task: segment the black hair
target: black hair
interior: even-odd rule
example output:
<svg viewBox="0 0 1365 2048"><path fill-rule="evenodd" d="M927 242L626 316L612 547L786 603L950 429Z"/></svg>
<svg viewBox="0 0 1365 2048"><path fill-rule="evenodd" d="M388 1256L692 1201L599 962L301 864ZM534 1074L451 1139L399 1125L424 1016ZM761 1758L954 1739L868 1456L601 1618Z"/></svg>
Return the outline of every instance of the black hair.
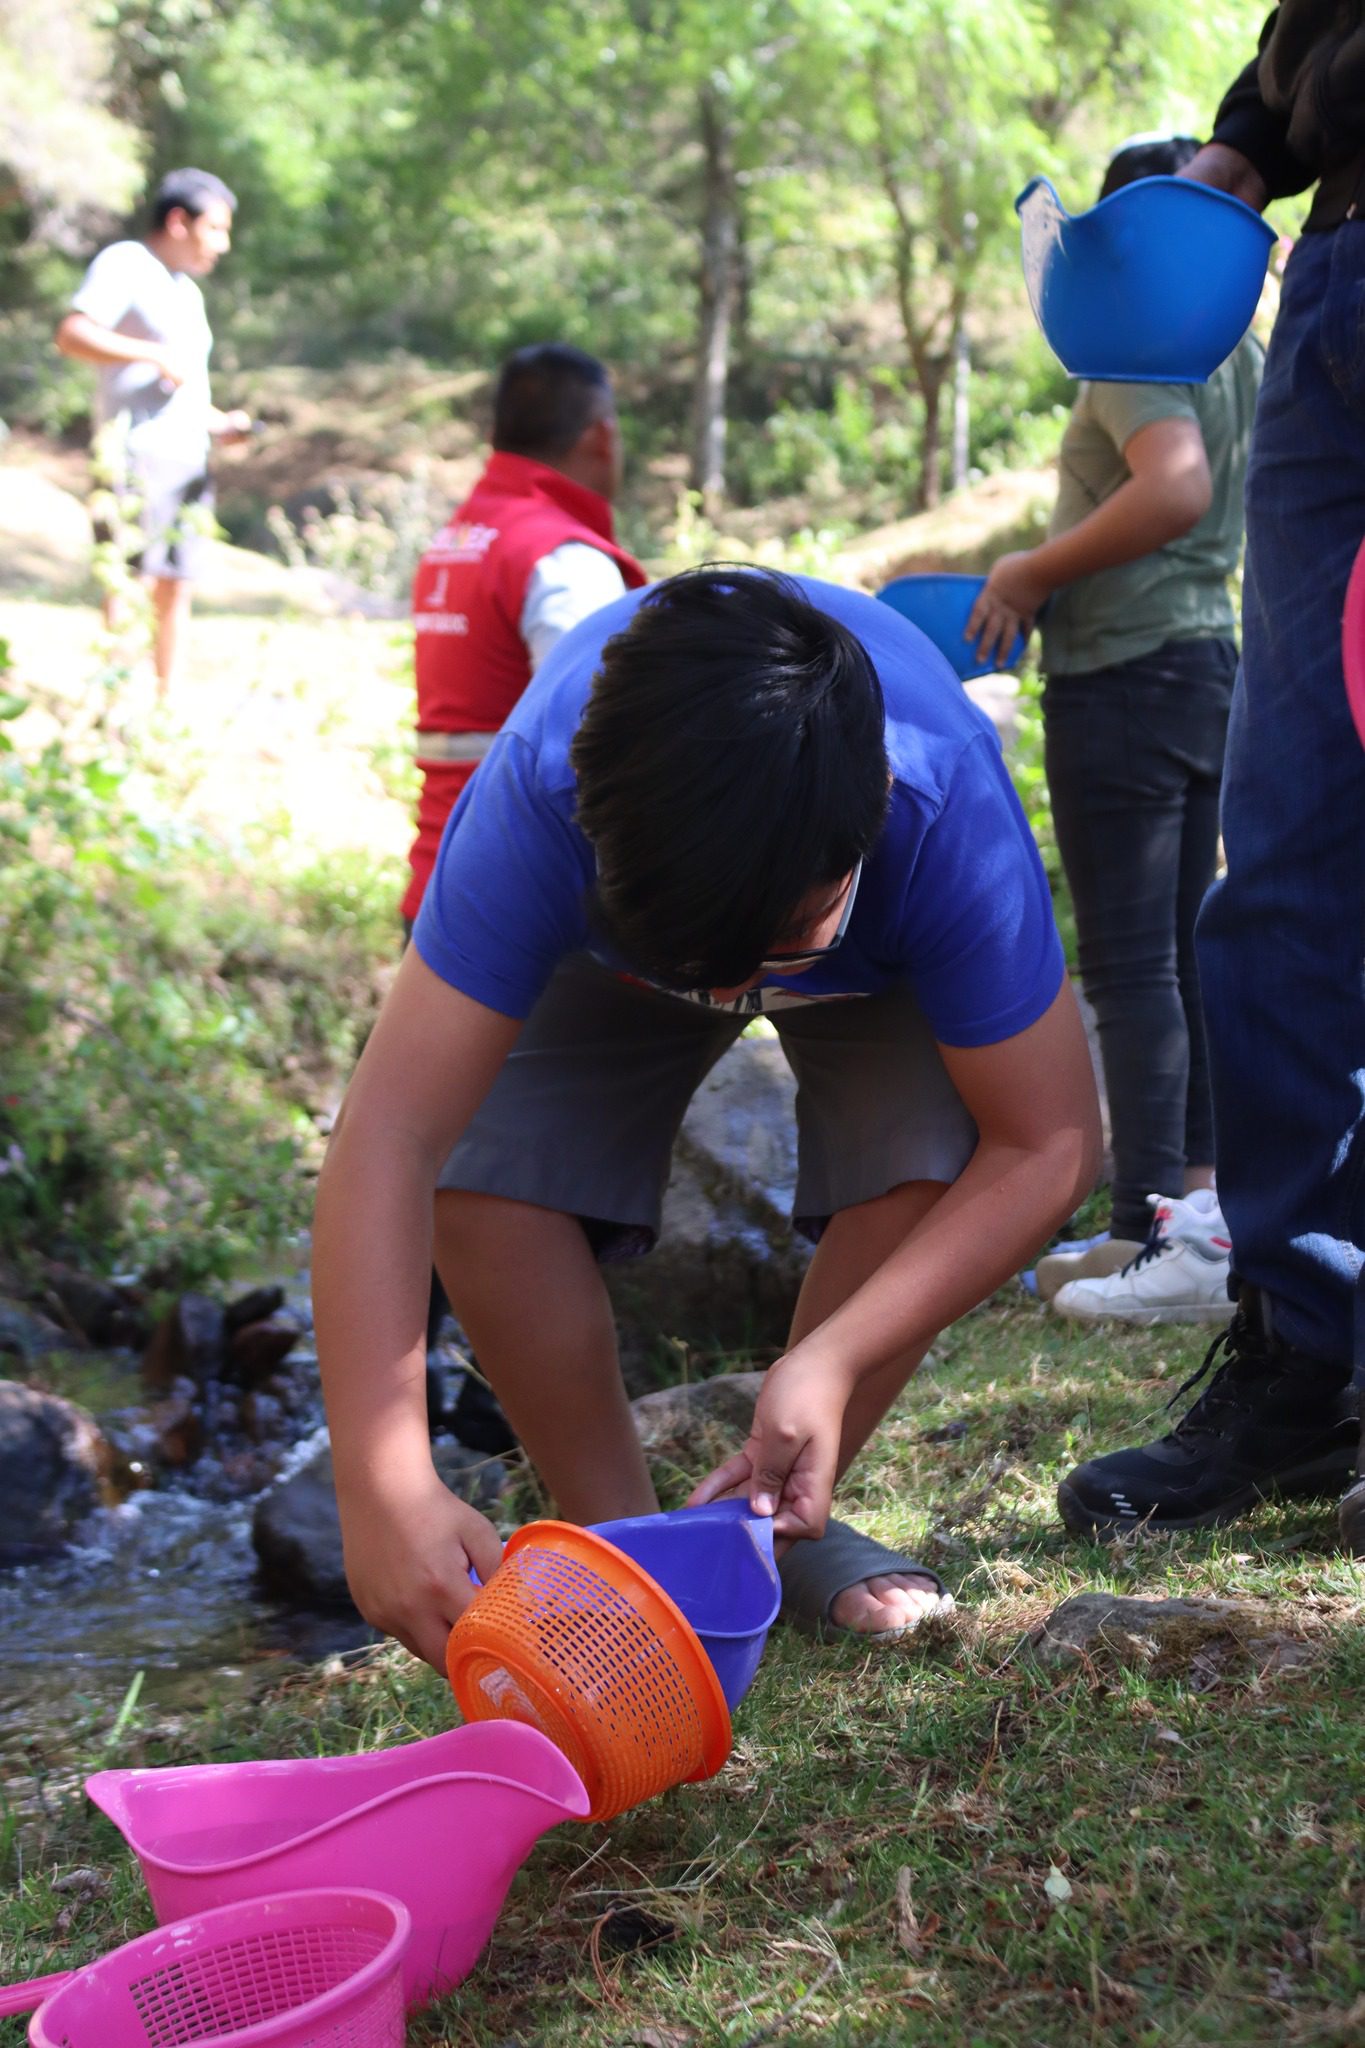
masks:
<svg viewBox="0 0 1365 2048"><path fill-rule="evenodd" d="M1099 195L1103 199L1125 186L1140 179L1155 176L1173 176L1183 169L1199 151L1201 144L1195 139L1185 136L1146 135L1134 138L1120 147L1108 164Z"/></svg>
<svg viewBox="0 0 1365 2048"><path fill-rule="evenodd" d="M611 409L611 381L606 367L593 356L567 343L542 343L516 350L502 365L495 394L492 445L497 451L535 458L567 454L589 426Z"/></svg>
<svg viewBox="0 0 1365 2048"><path fill-rule="evenodd" d="M156 187L151 204L152 226L158 230L164 227L171 212L178 209L196 219L213 203L223 203L235 212L237 204L236 196L223 180L211 173L190 166L168 172Z"/></svg>
<svg viewBox="0 0 1365 2048"><path fill-rule="evenodd" d="M763 956L796 938L800 911L813 890L840 882L874 846L886 817L889 783L882 690L870 659L854 635L809 600L793 580L771 571L710 565L671 578L649 591L625 628L608 641L569 757L577 779L577 817L597 856L593 921L633 967L670 987L698 989L739 985L755 973Z"/></svg>

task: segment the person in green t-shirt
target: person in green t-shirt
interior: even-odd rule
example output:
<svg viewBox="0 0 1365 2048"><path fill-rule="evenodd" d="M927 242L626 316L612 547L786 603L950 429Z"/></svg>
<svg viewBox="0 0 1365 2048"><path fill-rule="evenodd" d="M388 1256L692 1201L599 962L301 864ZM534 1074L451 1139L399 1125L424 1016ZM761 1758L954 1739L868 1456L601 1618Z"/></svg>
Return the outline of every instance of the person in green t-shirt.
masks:
<svg viewBox="0 0 1365 2048"><path fill-rule="evenodd" d="M1241 548L1243 487L1263 351L1249 335L1204 385L1082 382L1062 439L1058 497L1045 542L996 561L967 627L984 658L998 658L1041 614L1046 770L1058 844L1074 903L1082 979L1096 1012L1110 1109L1114 1166L1112 1238L1085 1255L1046 1262L1039 1284L1061 1314L1134 1320L1215 1320L1229 1315L1227 1240L1211 1189L1214 1157L1211 1103L1194 945L1195 916L1216 870L1221 769L1237 655L1229 582ZM1198 151L1191 139L1140 137L1121 147L1107 169L1100 198L1141 177L1176 174ZM1182 1243L1163 1228L1182 1194L1194 1203L1177 1203Z"/></svg>

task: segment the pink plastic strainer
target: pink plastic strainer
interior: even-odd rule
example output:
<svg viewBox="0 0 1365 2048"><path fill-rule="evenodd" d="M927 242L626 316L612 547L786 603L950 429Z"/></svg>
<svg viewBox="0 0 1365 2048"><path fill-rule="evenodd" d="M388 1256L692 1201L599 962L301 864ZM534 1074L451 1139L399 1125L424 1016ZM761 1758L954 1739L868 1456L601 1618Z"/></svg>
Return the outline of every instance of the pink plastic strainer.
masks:
<svg viewBox="0 0 1365 2048"><path fill-rule="evenodd" d="M29 2025L29 2048L300 2048L403 2048L405 2031L401 1960L410 1929L409 1913L399 1900L371 1891L316 1890L269 1896L172 1923L67 1976L12 1989L47 1994Z"/></svg>

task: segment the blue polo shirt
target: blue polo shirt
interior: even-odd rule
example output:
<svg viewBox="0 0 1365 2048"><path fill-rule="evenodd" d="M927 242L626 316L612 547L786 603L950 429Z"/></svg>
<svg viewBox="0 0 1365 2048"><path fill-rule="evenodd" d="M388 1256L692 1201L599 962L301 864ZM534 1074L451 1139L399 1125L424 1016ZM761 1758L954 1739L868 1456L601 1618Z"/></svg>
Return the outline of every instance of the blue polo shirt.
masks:
<svg viewBox="0 0 1365 2048"><path fill-rule="evenodd" d="M877 673L884 697L892 788L886 825L864 868L848 931L836 952L799 975L765 981L739 1008L765 1009L910 988L941 1043L962 1048L993 1044L1027 1029L1054 1001L1065 969L1046 877L989 720L970 702L947 662L917 629L878 601L815 579L797 578L808 599L858 637ZM591 931L585 906L594 877L593 849L575 822L576 790L568 754L605 644L649 593L637 590L592 615L564 637L539 670L451 814L415 927L414 942L427 967L459 991L507 1017L526 1018L562 957L587 948L619 972L632 970Z"/></svg>

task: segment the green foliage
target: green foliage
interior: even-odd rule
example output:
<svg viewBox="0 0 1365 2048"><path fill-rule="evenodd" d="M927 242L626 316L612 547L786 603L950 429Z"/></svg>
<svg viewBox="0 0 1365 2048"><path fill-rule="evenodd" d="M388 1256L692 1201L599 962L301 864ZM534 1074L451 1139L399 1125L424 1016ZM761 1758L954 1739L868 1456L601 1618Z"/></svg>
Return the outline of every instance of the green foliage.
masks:
<svg viewBox="0 0 1365 2048"><path fill-rule="evenodd" d="M417 563L448 507L423 472L408 478L391 478L361 494L339 487L330 492L330 507L306 506L295 522L277 505L266 512L266 526L285 560L293 567L312 567L343 578L367 593L407 601Z"/></svg>
<svg viewBox="0 0 1365 2048"><path fill-rule="evenodd" d="M76 284L78 273L72 262L32 241L22 241L8 248L0 244L0 415L58 436L90 413L90 376L87 368L60 355L53 345L53 331L58 317ZM0 230L6 216L0 204Z"/></svg>
<svg viewBox="0 0 1365 2048"><path fill-rule="evenodd" d="M374 966L393 946L394 877L373 863L330 863L291 877L258 864L250 875L175 818L143 759L106 737L89 742L61 723L35 758L0 733L0 1142L0 1239L109 1266L149 1267L175 1283L229 1272L304 1224L319 1140L313 1113L327 1106L375 1009ZM12 693L0 700L0 719L54 713Z"/></svg>
<svg viewBox="0 0 1365 2048"><path fill-rule="evenodd" d="M0 192L0 217L18 202L46 216L48 229L67 227L80 211L92 206L111 211L126 203L136 190L141 150L137 130L112 107L114 50L103 8L94 0L45 0L42 6L21 4L0 6L0 157L11 189Z"/></svg>
<svg viewBox="0 0 1365 2048"><path fill-rule="evenodd" d="M757 504L785 495L807 497L814 507L835 512L850 491L873 500L872 516L890 517L907 508L918 466L917 402L901 374L879 368L860 378L848 374L837 379L830 406L781 406L761 425L732 428L731 484L739 502Z"/></svg>
<svg viewBox="0 0 1365 2048"><path fill-rule="evenodd" d="M1054 911L1068 962L1074 968L1077 958L1075 917L1057 845L1045 768L1042 705L1042 677L1031 659L1027 660L1019 679L1016 734L1008 753L1008 763L1014 786L1041 854L1051 890Z"/></svg>
<svg viewBox="0 0 1365 2048"><path fill-rule="evenodd" d="M846 517L849 498L855 495L863 523L882 523L913 510L919 473L924 404L910 377L886 365L837 378L829 403L778 406L762 423L732 422L729 473L732 493L739 505L762 505L777 497L805 497L817 512ZM1046 466L1054 460L1075 387L1038 335L1024 334L1007 358L973 368L969 388L969 464L977 474L1003 469Z"/></svg>
<svg viewBox="0 0 1365 2048"><path fill-rule="evenodd" d="M70 254L92 219L108 219L132 200L140 180L143 137L116 106L113 41L97 0L46 0L43 5L0 2L0 414L58 433L88 409L88 379L56 356L51 346L52 324L79 274Z"/></svg>
<svg viewBox="0 0 1365 2048"><path fill-rule="evenodd" d="M788 573L834 579L837 575L836 557L849 536L841 526L803 527L781 538L772 535L754 543L709 520L702 511L698 493L683 493L679 499L669 545L656 565L661 575L668 575L708 562L751 562Z"/></svg>
<svg viewBox="0 0 1365 2048"><path fill-rule="evenodd" d="M983 473L1009 468L1044 466L1054 461L1076 387L1036 331L1029 329L1015 340L1007 355L995 350L973 367L970 388L970 462Z"/></svg>
<svg viewBox="0 0 1365 2048"><path fill-rule="evenodd" d="M808 399L777 391L760 414L735 402L738 499L805 489L820 512L842 490L869 488L893 508L931 494L945 460L947 385L959 326L1009 375L1015 340L1028 329L1015 256L1014 192L1033 170L1051 171L1074 204L1090 193L1107 149L1132 127L1204 126L1221 87L1246 58L1257 25L1234 0L1217 0L1194 16L1174 0L1086 9L1066 0L508 0L495 7L410 0L357 9L319 0L105 0L93 29L99 65L80 91L134 137L154 175L174 162L205 162L227 177L241 198L234 249L209 288L220 364L296 359L322 365L395 348L484 366L518 343L556 333L606 355L648 391L686 386L697 342L705 193L704 107L718 119L732 164L743 287L731 347L733 389L747 388L753 368L785 358L831 365L826 393ZM70 424L80 388L66 371L54 382L45 332L71 285L70 232L54 239L48 213L28 212L9 258L0 217L0 304L36 307L32 327L0 336L0 410L51 429ZM992 418L973 428L972 462L989 467L1042 447L1046 408L1025 400L1015 425ZM61 0L56 20L95 24L90 0ZM892 407L878 375L904 383Z"/></svg>

